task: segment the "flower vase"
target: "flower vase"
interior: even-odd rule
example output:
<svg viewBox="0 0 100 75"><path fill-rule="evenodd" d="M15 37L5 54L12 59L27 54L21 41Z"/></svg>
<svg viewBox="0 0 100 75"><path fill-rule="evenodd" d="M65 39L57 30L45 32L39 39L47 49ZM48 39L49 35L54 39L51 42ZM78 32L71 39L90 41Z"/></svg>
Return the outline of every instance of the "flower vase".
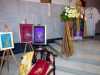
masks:
<svg viewBox="0 0 100 75"><path fill-rule="evenodd" d="M63 44L62 43L63 49L62 48L63 51L62 52L68 57L73 55L74 52L73 47L73 42L72 37L73 39L73 33L72 28L73 22L69 20L70 21L66 21L64 27L64 31Z"/></svg>

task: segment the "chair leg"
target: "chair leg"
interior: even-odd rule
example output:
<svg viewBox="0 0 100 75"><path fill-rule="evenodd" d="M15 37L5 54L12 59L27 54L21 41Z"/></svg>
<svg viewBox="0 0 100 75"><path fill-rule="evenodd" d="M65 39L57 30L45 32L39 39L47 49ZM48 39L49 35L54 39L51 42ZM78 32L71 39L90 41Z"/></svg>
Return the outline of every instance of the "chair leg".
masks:
<svg viewBox="0 0 100 75"><path fill-rule="evenodd" d="M53 75L55 75L55 68L56 70L55 61L55 57L53 57L53 67L54 67L53 71Z"/></svg>
<svg viewBox="0 0 100 75"><path fill-rule="evenodd" d="M0 75L1 75L4 63L5 54L5 50L3 53L3 55L1 59L0 71Z"/></svg>

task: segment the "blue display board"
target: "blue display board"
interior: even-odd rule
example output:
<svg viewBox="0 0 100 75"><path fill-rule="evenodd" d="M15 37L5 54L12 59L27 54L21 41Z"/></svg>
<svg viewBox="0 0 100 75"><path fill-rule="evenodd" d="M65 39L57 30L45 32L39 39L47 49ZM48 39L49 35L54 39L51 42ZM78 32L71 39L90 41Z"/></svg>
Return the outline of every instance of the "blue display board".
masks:
<svg viewBox="0 0 100 75"><path fill-rule="evenodd" d="M11 32L0 32L0 50L5 50L14 48L13 35L13 33Z"/></svg>

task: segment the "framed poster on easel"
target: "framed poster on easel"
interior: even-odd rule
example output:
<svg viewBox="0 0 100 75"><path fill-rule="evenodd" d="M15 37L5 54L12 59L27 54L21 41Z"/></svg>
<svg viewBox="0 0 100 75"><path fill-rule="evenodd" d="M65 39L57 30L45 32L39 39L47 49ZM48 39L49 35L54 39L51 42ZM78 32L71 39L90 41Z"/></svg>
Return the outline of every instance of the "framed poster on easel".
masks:
<svg viewBox="0 0 100 75"><path fill-rule="evenodd" d="M17 63L16 58L12 50L14 47L13 34L13 32L0 32L0 51L3 51L2 58L1 57L2 61L1 59L0 70L0 74L2 70L5 63L4 62L6 58L7 60L6 60L8 67L9 65L9 60L8 59L10 54L11 54L11 55L15 61L18 66L18 61ZM9 67L8 70L9 72ZM6 56L6 57L5 58L5 56Z"/></svg>
<svg viewBox="0 0 100 75"><path fill-rule="evenodd" d="M13 33L11 32L0 32L0 50L5 50L14 48Z"/></svg>
<svg viewBox="0 0 100 75"><path fill-rule="evenodd" d="M29 24L25 23L27 24L20 24L20 43L24 43L25 44L24 53L25 55L27 47L30 47L33 51L32 42L32 28L33 24Z"/></svg>

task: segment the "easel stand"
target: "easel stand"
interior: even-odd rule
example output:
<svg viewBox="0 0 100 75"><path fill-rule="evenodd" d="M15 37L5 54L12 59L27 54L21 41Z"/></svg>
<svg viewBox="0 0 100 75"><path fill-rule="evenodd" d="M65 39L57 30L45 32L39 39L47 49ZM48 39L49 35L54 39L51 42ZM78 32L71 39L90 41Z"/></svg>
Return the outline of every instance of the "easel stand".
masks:
<svg viewBox="0 0 100 75"><path fill-rule="evenodd" d="M13 34L14 33L10 32L11 30L8 25L5 24L4 27L4 32L1 32L1 35L5 35L7 36L3 37L3 38L7 37L6 38L5 40L0 40L1 44L0 45L4 45L6 46L2 47L4 46L1 46L1 51L3 51L3 54L1 60L0 71L0 75L1 75L3 68L5 63L7 63L7 68L9 72L9 57L12 56L15 61L18 67L18 64L16 60L15 56L12 50L12 48L14 48ZM11 46L9 48L9 44L10 42ZM10 35L8 37L7 33L8 34ZM9 37L10 37L10 38L9 39ZM10 40L10 41L9 42L9 40ZM4 43L5 44L3 44L3 43Z"/></svg>
<svg viewBox="0 0 100 75"><path fill-rule="evenodd" d="M27 52L27 47L29 47L30 51L33 50L32 42L23 42L25 43L24 54Z"/></svg>
<svg viewBox="0 0 100 75"><path fill-rule="evenodd" d="M0 75L1 75L3 68L4 64L7 63L7 69L9 73L9 56L11 55L18 66L18 62L17 62L14 54L12 50L13 49L8 49L3 51L3 55L1 59L0 71Z"/></svg>

